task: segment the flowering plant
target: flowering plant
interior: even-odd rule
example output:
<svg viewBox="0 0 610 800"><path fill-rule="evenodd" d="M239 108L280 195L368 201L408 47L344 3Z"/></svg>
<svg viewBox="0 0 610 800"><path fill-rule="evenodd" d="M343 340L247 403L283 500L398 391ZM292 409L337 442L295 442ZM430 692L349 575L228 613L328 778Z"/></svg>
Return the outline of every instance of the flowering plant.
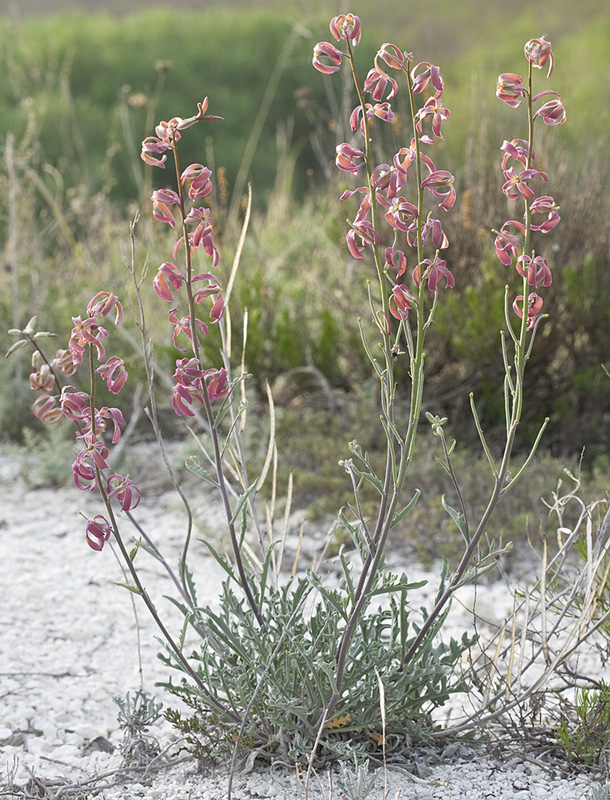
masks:
<svg viewBox="0 0 610 800"><path fill-rule="evenodd" d="M120 394L128 378L123 359L105 355L109 337L105 324L111 313L119 326L124 314L117 296L102 290L88 304L85 317L75 316L68 348L51 359L43 353L32 319L9 352L31 343L34 349L31 385L39 394L32 411L47 425L71 419L80 448L71 469L77 490L99 493L104 508L84 525L87 544L99 552L111 538L117 543L134 584L165 639L164 662L181 673L182 683L166 685L195 709L198 732L221 729L227 742L246 742L262 751L294 760L321 746L327 754L342 754L347 736L355 747L369 736L384 748L386 732L427 737L436 732L430 712L463 686L457 664L472 639L437 641L455 590L491 568L499 552L482 553L481 542L496 506L531 462L546 422L523 466L510 475L511 454L523 408L525 368L542 318L543 290L553 281L550 266L532 247L534 235L546 236L559 222L558 206L552 196L535 194L549 176L534 167L534 124L561 125L566 119L560 97L549 90L533 94L533 69L555 66L550 43L541 37L525 44L528 79L509 72L498 77L497 97L514 109L527 105L528 140L513 139L502 144L503 192L509 200L523 204L523 216L503 222L494 243L500 265L513 268L520 289L506 288L506 331L501 334L505 378L506 440L499 459L490 452L472 397L473 417L492 473L488 505L480 519L472 523L452 462L453 444L445 436L446 419L426 414L442 449L441 463L453 482L459 508L441 502L463 539L463 554L453 571L444 563L434 606L416 623L411 617L410 594L420 585L384 572L384 553L393 530L407 518L420 493L404 498L407 476L414 457L424 389L426 338L442 295L457 282L445 256L450 244L441 219L456 204L456 178L431 158L451 113L444 101L444 82L439 67L385 42L363 82L356 69L354 50L361 38L360 19L349 12L333 18L329 28L336 43L320 42L314 48L313 67L330 77L347 64L359 99L349 118L352 138L336 147L336 166L358 184L341 194L345 203L357 202L346 232L346 247L355 260L372 263L368 297L376 344L361 324L362 343L378 383L386 456L382 470L376 470L358 442L350 442L351 457L340 462L353 488L353 502L338 518L356 548L354 559L340 552L341 584L330 589L314 571L280 581L281 563L271 515L262 523L255 504L275 448L272 436L262 476L249 478L239 424L243 409L234 394L244 374L236 374L231 360L229 303L239 257L224 290L215 272L221 258L214 237L214 218L206 200L212 189L212 170L197 162L180 169L179 142L190 126L221 119L207 113L207 97L194 116L161 122L142 144L142 159L153 168L175 167L175 187L152 192L152 216L178 234L151 283L161 301L171 304L168 319L177 353L171 401L176 416L201 419L209 444L210 472L193 461L190 468L221 495L232 552L224 557L207 545L227 573L219 613L200 608L187 562L192 526L190 515L177 577L134 515L142 496L137 485L112 469L110 447L120 440L124 417L119 407L97 407L96 381L102 380L113 395ZM146 591L125 540L117 507L135 527L139 538L165 564L179 595L174 601L186 620L179 639L169 632ZM411 117L410 138L384 163L375 163L373 145L378 126L392 124L399 87L403 84ZM214 324L220 331L222 350L217 364L203 363L201 342ZM365 516L360 495L364 482L377 492L376 513ZM81 392L65 381L86 364L89 370L89 390ZM407 404L397 402L398 375L404 361L410 384ZM187 656L185 639L188 626L201 641ZM177 727L193 732L195 723L170 714ZM387 596L386 608L372 609L374 597ZM162 440L151 395L153 426Z"/></svg>

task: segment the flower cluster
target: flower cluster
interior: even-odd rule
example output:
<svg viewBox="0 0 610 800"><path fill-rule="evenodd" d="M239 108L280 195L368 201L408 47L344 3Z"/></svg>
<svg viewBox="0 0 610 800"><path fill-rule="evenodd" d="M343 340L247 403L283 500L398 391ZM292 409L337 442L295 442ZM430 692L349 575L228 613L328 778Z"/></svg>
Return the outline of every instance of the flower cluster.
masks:
<svg viewBox="0 0 610 800"><path fill-rule="evenodd" d="M495 246L498 259L506 266L514 265L526 285L533 287L548 287L553 279L547 260L528 252L531 231L546 234L555 228L560 221L559 208L552 196L546 195L537 195L532 185L549 180L547 174L534 168L533 130L535 119L540 118L546 125L562 125L566 118L566 113L559 95L549 89L532 95L532 68L540 69L548 65L547 79L554 71L554 57L550 43L543 37L527 42L524 49L528 65L529 80L527 88L521 75L506 72L499 76L496 91L497 97L512 108L517 108L525 99L528 105L530 125L530 141L519 139L504 142L501 149L503 153L501 166L504 179L503 192L510 200L522 199L525 208L522 220L509 219L496 234ZM527 330L533 328L540 317L543 300L536 292L530 292L526 301L521 294L513 302L513 310L522 320L525 314ZM554 96L536 109L535 105L540 99L550 95Z"/></svg>
<svg viewBox="0 0 610 800"><path fill-rule="evenodd" d="M161 263L153 282L153 288L161 299L173 304L177 293L186 286L189 312L183 316L176 305L169 310L168 319L173 328L173 345L182 353L189 352L182 342L191 347L192 358L177 359L172 402L176 414L194 416L193 401L204 402L204 390L211 402L226 395L230 388L226 369L204 369L201 363L198 334L207 335L209 331L208 324L194 316L194 308L210 298L212 302L209 314L211 324L217 323L224 313L224 300L218 280L211 272L197 273L193 265L193 255L200 250L211 259L213 268L218 265L219 255L213 240L213 225L210 209L197 204L212 192L211 170L200 163L192 163L178 175L178 191L168 188L156 190L152 195L153 213L155 219L175 229L177 221L182 234L177 240L172 251L172 260ZM207 97L198 107L198 113L186 120L177 117L157 125L154 136L143 139L141 157L147 164L164 168L168 152L172 152L177 166L176 147L181 137L181 131L201 120L217 120L222 118L206 114L208 103ZM181 270L175 262L182 246L185 251L184 266Z"/></svg>
<svg viewBox="0 0 610 800"><path fill-rule="evenodd" d="M377 53L374 62L364 81L359 103L350 116L351 131L360 133L364 140L359 147L353 142L344 142L336 147L336 165L340 170L357 175L365 165L370 178L367 185L343 192L342 200L357 195L361 197L361 202L346 237L348 249L354 258L361 258L368 247L378 247L382 242L381 219L391 228L392 244L385 248L384 272L392 287L387 306L391 314L398 319L405 319L415 300L408 287L397 281L406 273L407 261L400 239L407 245L418 249L418 262L411 275L416 288L424 281L431 292L437 292L441 275L447 287L454 287L454 279L444 260L438 257L439 251L449 245L440 220L429 214L424 219L422 197L426 191L432 195L437 205L445 211L452 209L456 199L453 174L445 170L438 170L429 156L421 152L421 147L443 139L442 126L451 113L443 104L444 83L438 67L424 61L411 68L411 55L402 52L395 44L384 43ZM377 120L391 123L395 116L390 102L398 94L398 82L386 69L404 72L408 82L411 107L414 111L414 135L408 147L401 147L390 162L373 166L369 161L370 126ZM355 15L347 13L334 18L329 25L336 42L346 42L347 52L328 42L320 42L314 47L313 64L320 73L331 74L338 71L344 57L353 62L352 49L360 40L360 21ZM415 203L405 196L409 168L415 173ZM423 259L421 247L429 243L435 247L436 253L433 259ZM429 97L415 110L415 96L425 92Z"/></svg>
<svg viewBox="0 0 610 800"><path fill-rule="evenodd" d="M107 477L109 450L104 441L104 435L109 425L112 429L111 443L115 444L119 441L125 420L120 409L113 407L96 408L92 395L69 384L60 386L58 376L72 377L86 356L90 356L90 363L103 362L94 371L106 384L111 393L116 394L121 391L127 379L127 371L123 359L112 355L106 360L104 342L109 334L100 322L114 311L114 323L119 325L123 317L123 307L114 293L101 291L92 298L87 307L86 315L72 318L73 325L67 350L57 350L54 360L41 362L44 357L39 349L34 350L30 380L31 388L41 394L33 404L33 413L45 424L55 424L64 419L70 419L76 426L76 438L81 447L72 465L73 480L77 489L88 491L101 488L102 494L109 502L115 497L123 511L133 510L140 502L140 491L129 478L116 474ZM86 526L86 540L93 549L101 551L112 530L112 524L101 515L97 515Z"/></svg>

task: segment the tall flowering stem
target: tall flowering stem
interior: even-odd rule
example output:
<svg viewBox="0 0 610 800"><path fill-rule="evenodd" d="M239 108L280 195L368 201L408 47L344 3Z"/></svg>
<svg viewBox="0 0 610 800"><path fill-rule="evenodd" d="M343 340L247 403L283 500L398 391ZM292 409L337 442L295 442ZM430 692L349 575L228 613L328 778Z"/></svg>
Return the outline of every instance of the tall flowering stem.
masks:
<svg viewBox="0 0 610 800"><path fill-rule="evenodd" d="M461 581L476 551L497 504L521 476L533 457L549 420L545 418L525 463L509 478L509 465L523 408L524 381L526 365L533 346L537 328L542 319L543 298L530 288L547 287L553 281L549 264L532 250L532 232L539 232L545 235L555 228L560 219L555 201L549 195L536 196L529 183L541 177L546 182L547 175L534 169L535 156L534 143L535 122L538 117L546 124L555 125L565 123L566 115L560 96L556 95L554 118L549 118L544 105L536 110L535 105L548 91L533 94L533 70L549 64L547 78L554 72L554 58L550 43L542 37L527 42L524 51L528 64L527 89L523 85L522 77L513 73L504 73L498 77L496 96L512 108L518 108L525 99L528 127L528 140L515 139L502 143L502 170L505 181L503 192L509 199L523 202L523 220L508 220L496 234L496 251L499 261L506 267L514 266L521 279L522 293L510 304L510 287L506 287L506 325L514 350L512 364L508 354L505 336L502 331L502 345L505 368L506 441L500 461L496 463L483 433L472 395L471 404L476 426L494 478L493 488L486 508L474 532L465 531L467 546L451 579L414 640L405 657L405 663L412 658ZM533 224L533 215L542 211L547 214L546 221L538 225ZM516 332L511 309L520 321Z"/></svg>
<svg viewBox="0 0 610 800"><path fill-rule="evenodd" d="M382 46L363 84L360 80L352 51L360 39L360 21L353 13L335 17L329 26L334 39L345 46L345 52L325 41L314 47L313 66L326 75L337 71L343 58L348 61L359 102L349 118L352 132L363 139L361 148L348 141L337 147L337 167L356 176L363 165L366 185L344 192L342 199L358 196L362 201L345 239L353 258L362 258L369 247L375 267L378 297L369 291L372 318L381 337L383 366L379 365L363 333L363 343L380 381L382 419L387 441L385 473L381 482L365 460L365 471L380 493L374 529L370 529L359 510L358 521L363 538L363 564L353 595L349 617L338 646L336 689L326 708L325 717L331 714L341 694L350 641L363 611L368 604L390 530L395 522L408 468L412 460L423 395L425 335L435 311L441 277L448 288L454 285L453 276L438 252L449 245L440 220L425 214L426 189L445 212L455 204L454 179L450 172L439 170L422 148L443 138L442 123L451 113L441 104L444 85L438 67L425 62L412 66L413 55L401 52L397 46L387 43ZM406 80L412 117L412 138L408 145L400 148L389 163L373 165L372 134L375 126L393 121L394 115L390 102L398 92L398 81L387 72L388 68L402 73ZM395 362L404 345L408 354L411 383L411 401L407 419L397 419L395 401L396 386ZM361 509L355 475L362 475L351 459L343 463L355 487L356 509ZM416 252L411 288L405 280L409 247ZM415 98L432 83L433 94L418 110ZM435 252L434 258L424 258L427 245ZM412 310L416 318L412 326L409 317Z"/></svg>
<svg viewBox="0 0 610 800"><path fill-rule="evenodd" d="M241 587L260 626L264 629L265 625L260 609L251 590L239 544L224 471L222 449L212 403L232 393L227 369L205 369L202 363L199 335L208 333L208 325L197 317L195 306L211 297L214 301L209 313L211 324L219 323L224 313L224 302L218 281L212 272L194 274L193 253L201 250L212 262L213 269L218 265L218 254L213 238L213 223L209 208L195 204L211 192L211 171L200 164L192 164L182 171L180 164L178 146L183 130L200 121L221 119L206 113L208 103L207 98L198 107L198 114L186 120L176 118L158 124L155 130L156 136L145 139L142 146L142 158L147 164L164 168L168 151L174 162L177 190L167 189L154 192L152 196L154 217L160 222L175 227L176 220L171 207L176 206L182 235L174 245L172 256L174 262L180 249L184 248L184 274L171 262L165 262L160 266L154 286L159 298L174 303L174 293L186 286L188 315L180 319L177 306L169 311L169 321L174 327L174 344L182 353L188 351L178 344L186 336L193 358L178 359L176 365L173 405L177 415L194 416L193 403L201 404L211 437L216 477L224 508ZM191 532L185 541L181 564L184 584L186 582L186 558ZM195 284L205 279L208 284L196 289Z"/></svg>

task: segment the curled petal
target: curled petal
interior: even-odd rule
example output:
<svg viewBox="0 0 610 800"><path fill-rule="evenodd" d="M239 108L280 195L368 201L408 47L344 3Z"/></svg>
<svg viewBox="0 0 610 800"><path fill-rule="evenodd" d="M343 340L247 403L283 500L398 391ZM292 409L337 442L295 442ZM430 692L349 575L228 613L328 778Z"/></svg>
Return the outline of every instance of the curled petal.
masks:
<svg viewBox="0 0 610 800"><path fill-rule="evenodd" d="M555 95L555 99L548 101L536 110L534 116L542 118L543 122L548 125L553 126L561 125L566 121L567 115L560 96L555 92L548 90L537 95L532 99L535 101L544 95L550 94Z"/></svg>
<svg viewBox="0 0 610 800"><path fill-rule="evenodd" d="M41 369L30 374L30 387L33 391L37 391L48 395L53 390L55 383L55 379L48 364L42 364Z"/></svg>
<svg viewBox="0 0 610 800"><path fill-rule="evenodd" d="M203 404L203 399L201 394L201 390L194 386L187 386L177 383L174 387L172 399L172 405L177 415L194 416L195 412L190 408L195 400Z"/></svg>
<svg viewBox="0 0 610 800"><path fill-rule="evenodd" d="M90 548L96 551L101 551L105 543L109 538L112 531L111 525L105 517L101 515L95 515L93 519L88 521L86 527L86 541Z"/></svg>
<svg viewBox="0 0 610 800"><path fill-rule="evenodd" d="M351 13L341 14L333 18L330 23L330 30L332 34L337 41L344 40L350 40L354 46L359 44L361 36L361 27L359 17Z"/></svg>
<svg viewBox="0 0 610 800"><path fill-rule="evenodd" d="M511 107L517 108L527 93L523 85L523 80L521 76L513 73L503 73L498 78L496 90L496 96L501 100Z"/></svg>
<svg viewBox="0 0 610 800"><path fill-rule="evenodd" d="M324 74L331 74L337 72L340 68L341 60L343 56L343 52L328 42L319 42L314 47L312 63L315 69ZM322 58L327 59L331 63L325 63Z"/></svg>
<svg viewBox="0 0 610 800"><path fill-rule="evenodd" d="M35 416L47 425L57 424L63 418L63 412L61 408L56 406L57 402L57 397L44 394L38 397L32 406L32 410Z"/></svg>
<svg viewBox="0 0 610 800"><path fill-rule="evenodd" d="M116 474L110 476L107 480L107 493L109 499L115 498L119 501L122 511L128 511L133 510L139 504L141 497L141 493L138 487L133 484L129 477L125 477Z"/></svg>
<svg viewBox="0 0 610 800"><path fill-rule="evenodd" d="M425 259L417 265L412 276L417 287L419 287L422 281L427 281L429 290L435 292L441 277L445 277L446 288L453 288L455 284L454 276L446 266L446 261L439 258L437 253L433 259Z"/></svg>
<svg viewBox="0 0 610 800"><path fill-rule="evenodd" d="M402 69L405 61L405 55L397 46L391 43L383 43L377 54L376 60L379 59L383 60L389 67L396 69Z"/></svg>
<svg viewBox="0 0 610 800"><path fill-rule="evenodd" d="M58 349L55 357L52 362L52 367L66 377L70 377L77 371L77 365L73 362L72 355L69 350L62 349Z"/></svg>
<svg viewBox="0 0 610 800"><path fill-rule="evenodd" d="M388 307L390 312L396 319L403 320L407 318L409 311L412 307L415 301L408 288L404 284L393 286L392 294L389 299Z"/></svg>
<svg viewBox="0 0 610 800"><path fill-rule="evenodd" d="M382 206L387 209L385 216L386 222L392 227L405 232L408 230L413 221L417 219L418 210L416 206L408 201L404 196L395 197L390 200L383 197L383 195L378 195L377 199Z"/></svg>
<svg viewBox="0 0 610 800"><path fill-rule="evenodd" d="M559 208L552 197L548 196L541 196L532 201L530 208L530 213L535 214L540 213L547 214L546 220L539 225L531 224L531 230L547 233L555 228L560 223Z"/></svg>
<svg viewBox="0 0 610 800"><path fill-rule="evenodd" d="M388 199L393 199L406 183L408 173L395 163L393 165L383 164L377 166L374 170L371 177L371 183L376 189L380 189L386 191Z"/></svg>
<svg viewBox="0 0 610 800"><path fill-rule="evenodd" d="M526 330L530 330L534 326L542 308L543 300L540 296L535 293L530 293L528 297L527 306L527 323ZM519 318L523 319L523 305L524 299L523 295L518 295L513 304L513 309Z"/></svg>
<svg viewBox="0 0 610 800"><path fill-rule="evenodd" d="M510 141L505 140L501 148L505 154L502 161L502 170L504 173L507 169L507 165L510 158L514 159L524 167L527 167L530 147L528 141L521 139L514 139ZM532 150L530 162L533 163L534 159L534 153Z"/></svg>
<svg viewBox="0 0 610 800"><path fill-rule="evenodd" d="M123 359L112 355L103 366L97 367L96 371L107 384L108 388L112 393L117 394L123 388L128 376Z"/></svg>
<svg viewBox="0 0 610 800"><path fill-rule="evenodd" d="M63 415L69 419L80 421L90 419L91 413L90 405L91 401L90 396L84 392L79 392L71 384L63 387L60 398L60 401Z"/></svg>
<svg viewBox="0 0 610 800"><path fill-rule="evenodd" d="M521 276L526 277L529 285L534 286L540 285L547 287L551 285L552 281L552 274L547 261L539 256L533 258L524 254L517 259L516 266L517 271Z"/></svg>
<svg viewBox="0 0 610 800"><path fill-rule="evenodd" d="M448 170L436 170L423 180L421 184L422 188L428 188L435 197L443 199L439 206L445 210L450 210L456 202L456 191L454 185L454 176Z"/></svg>
<svg viewBox="0 0 610 800"><path fill-rule="evenodd" d="M398 85L395 79L391 77L377 67L373 67L368 73L364 83L363 90L372 94L373 99L377 102L381 102L384 98L388 100L392 99L397 93L398 89ZM386 97L386 91L389 85L389 90Z"/></svg>
<svg viewBox="0 0 610 800"><path fill-rule="evenodd" d="M166 151L171 148L171 143L163 141L156 137L148 137L143 140L142 144L141 157L144 162L151 166L165 168L165 162L167 158Z"/></svg>
<svg viewBox="0 0 610 800"><path fill-rule="evenodd" d="M500 232L494 231L496 234L495 246L497 258L507 267L512 263L512 258L518 255L517 249L523 245L523 238L525 235L525 226L521 223L514 220L505 222ZM519 233L513 233L508 228L516 228Z"/></svg>
<svg viewBox="0 0 610 800"><path fill-rule="evenodd" d="M103 429L106 427L106 420L111 420L113 424L113 432L112 443L114 444L119 440L121 433L119 425L124 425L125 421L122 412L117 408L113 408L103 407L98 413L99 420Z"/></svg>
<svg viewBox="0 0 610 800"><path fill-rule="evenodd" d="M440 68L427 62L420 62L411 70L411 79L413 83L413 93L422 93L430 81L436 90L436 96L440 97L444 88L444 83L440 73Z"/></svg>
<svg viewBox="0 0 610 800"><path fill-rule="evenodd" d="M228 374L227 369L223 368L219 370L215 369L209 369L204 372L204 375L208 396L211 402L224 397L229 393L230 385L228 378Z"/></svg>
<svg viewBox="0 0 610 800"><path fill-rule="evenodd" d="M176 361L176 370L173 376L174 381L178 384L188 387L192 386L194 382L201 381L204 375L200 361L194 357L189 359L185 358Z"/></svg>
<svg viewBox="0 0 610 800"><path fill-rule="evenodd" d="M407 265L407 260L403 251L388 246L385 251L385 262L387 266L397 271L396 277L399 278L405 273Z"/></svg>
<svg viewBox="0 0 610 800"><path fill-rule="evenodd" d="M354 222L352 227L348 232L346 238L347 245L350 252L354 258L361 258L366 245L369 244L377 245L381 242L379 235L375 230L371 222L367 220L359 222ZM359 245L357 239L361 240Z"/></svg>
<svg viewBox="0 0 610 800"><path fill-rule="evenodd" d="M554 69L554 55L551 46L551 42L547 41L543 36L539 38L530 40L525 44L524 51L526 57L533 66L537 68L543 68L548 62L549 66L547 76L548 79L552 74Z"/></svg>
<svg viewBox="0 0 610 800"><path fill-rule="evenodd" d="M343 171L356 174L364 162L365 153L361 150L353 147L347 143L342 143L336 147L336 166Z"/></svg>
<svg viewBox="0 0 610 800"><path fill-rule="evenodd" d="M174 297L172 289L176 291L180 289L185 280L184 276L173 262L164 262L159 268L156 276L153 281L153 287L158 296L162 299L170 302L174 300Z"/></svg>
<svg viewBox="0 0 610 800"><path fill-rule="evenodd" d="M107 316L114 308L115 312L115 325L119 325L122 321L123 317L123 307L115 294L103 291L100 291L92 298L87 307L88 316L93 317L98 314L103 317Z"/></svg>
<svg viewBox="0 0 610 800"><path fill-rule="evenodd" d="M195 163L186 168L183 172L181 178L182 184L191 182L188 193L191 200L204 197L211 193L213 187L210 179L212 174L210 169L200 164Z"/></svg>

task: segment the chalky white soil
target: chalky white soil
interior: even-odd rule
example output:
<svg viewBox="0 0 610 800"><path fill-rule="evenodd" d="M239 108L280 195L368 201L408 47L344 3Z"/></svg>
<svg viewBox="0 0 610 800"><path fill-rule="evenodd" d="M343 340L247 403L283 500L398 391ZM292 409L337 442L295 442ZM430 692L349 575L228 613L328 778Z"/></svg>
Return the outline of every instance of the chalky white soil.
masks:
<svg viewBox="0 0 610 800"><path fill-rule="evenodd" d="M0 786L7 792L8 781L26 788L29 794L50 797L101 797L110 800L145 798L152 800L220 800L227 796L227 766L201 774L191 759L128 783L115 775L121 764L121 736L113 696L136 690L140 684L136 630L129 593L114 583L125 579L110 548L95 554L85 543L82 512L90 516L101 511L94 496L70 488L29 490L18 477L18 465L12 457L0 454ZM405 773L387 771L387 799L473 798L578 800L587 796L591 778L563 778L515 755L503 758L458 747L433 763L420 763L420 774L428 783L414 783ZM136 513L142 524L175 560L181 544L185 521L172 493L145 497ZM236 776L233 792L235 800L251 798L305 798L304 787L293 772L282 768L272 771L260 769ZM145 688L164 701L163 691L155 688L155 682L167 676L156 656L158 649L153 623L140 608L139 623ZM218 566L195 541L191 559L197 578L201 601L214 602L222 577ZM179 618L162 596L170 591L159 565L144 555L141 568L144 581L159 608L171 615L170 630L178 630ZM312 777L308 796L313 800L341 798L335 776L330 786L328 773ZM150 731L173 758L184 755L169 724L161 720ZM220 509L203 494L197 511L209 534L220 517ZM471 624L467 614L455 607L451 623L459 633ZM491 585L489 607L508 599ZM371 798L382 798L384 782L381 778ZM408 578L429 577L409 565ZM403 567L394 555L389 562L395 571ZM66 787L82 784L78 796Z"/></svg>

